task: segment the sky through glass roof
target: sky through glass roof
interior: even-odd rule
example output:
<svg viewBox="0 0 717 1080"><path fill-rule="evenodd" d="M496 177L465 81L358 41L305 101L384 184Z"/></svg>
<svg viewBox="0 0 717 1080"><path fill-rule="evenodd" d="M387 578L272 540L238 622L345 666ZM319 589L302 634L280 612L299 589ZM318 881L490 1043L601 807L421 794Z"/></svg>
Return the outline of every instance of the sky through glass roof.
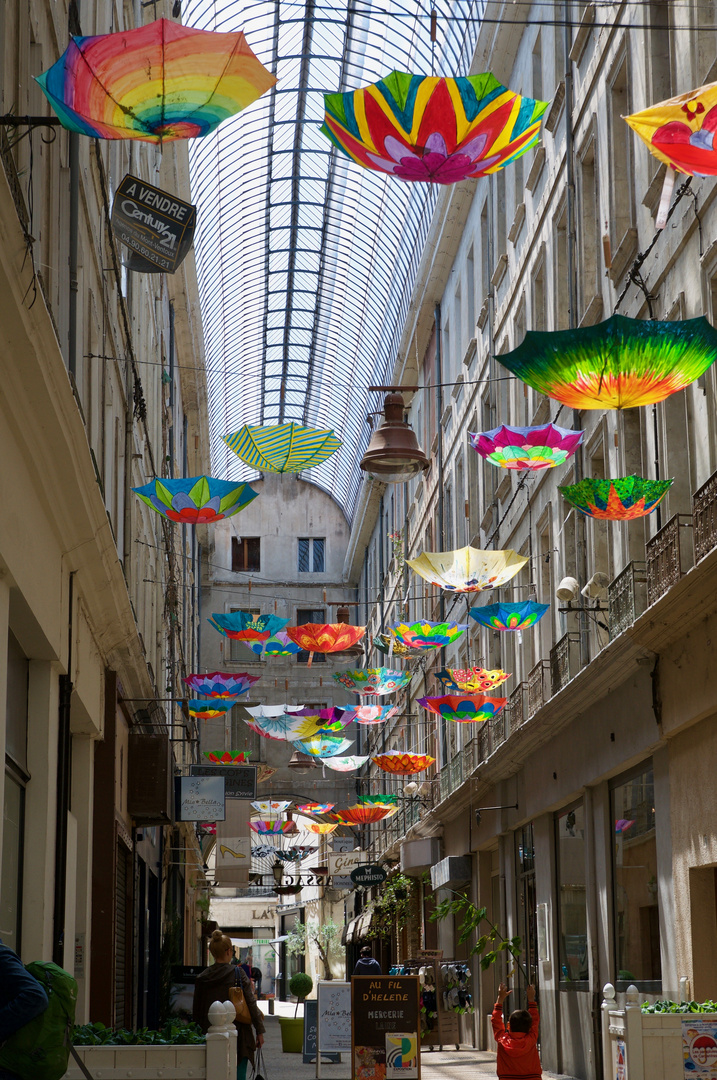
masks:
<svg viewBox="0 0 717 1080"><path fill-rule="evenodd" d="M324 4L308 0L186 0L182 11L186 24L217 31L243 30L252 49L278 78L277 86L241 114L225 122L214 134L192 141L189 148L193 199L198 205L196 253L206 353L213 474L228 479L246 479L255 474L222 442L222 436L246 424L296 423L333 428L343 443L342 450L306 475L335 496L351 517L361 479L358 463L368 441L368 385L389 378L437 191L431 184L411 184L363 169L338 152L319 131L323 118L323 92L354 90L396 70L431 74L430 7L410 0L328 0ZM483 0L442 0L434 5L439 16L434 72L444 75L468 75Z"/></svg>

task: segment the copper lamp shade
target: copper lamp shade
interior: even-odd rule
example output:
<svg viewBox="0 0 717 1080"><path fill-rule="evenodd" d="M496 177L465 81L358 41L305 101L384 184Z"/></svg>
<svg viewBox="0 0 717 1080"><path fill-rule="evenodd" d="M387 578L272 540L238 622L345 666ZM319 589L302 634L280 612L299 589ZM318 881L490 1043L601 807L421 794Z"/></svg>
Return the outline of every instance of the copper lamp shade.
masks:
<svg viewBox="0 0 717 1080"><path fill-rule="evenodd" d="M405 482L417 473L429 467L429 460L420 447L415 433L405 421L403 395L397 392L392 392L386 395L384 403L384 421L372 434L367 450L360 464L361 469L385 483L396 482Z"/></svg>

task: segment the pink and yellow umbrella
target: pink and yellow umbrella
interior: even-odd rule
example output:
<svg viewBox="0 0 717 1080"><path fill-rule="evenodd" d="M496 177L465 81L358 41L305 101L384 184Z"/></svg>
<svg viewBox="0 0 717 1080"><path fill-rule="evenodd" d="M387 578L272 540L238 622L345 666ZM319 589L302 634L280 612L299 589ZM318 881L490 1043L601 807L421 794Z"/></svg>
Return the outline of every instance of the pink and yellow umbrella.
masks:
<svg viewBox="0 0 717 1080"><path fill-rule="evenodd" d="M436 677L450 693L458 692L481 693L491 690L506 681L511 675L499 669L488 670L476 667L467 669L444 669L436 673Z"/></svg>
<svg viewBox="0 0 717 1080"><path fill-rule="evenodd" d="M297 812L312 814L321 814L326 813L334 809L335 804L329 803L309 803L296 806Z"/></svg>

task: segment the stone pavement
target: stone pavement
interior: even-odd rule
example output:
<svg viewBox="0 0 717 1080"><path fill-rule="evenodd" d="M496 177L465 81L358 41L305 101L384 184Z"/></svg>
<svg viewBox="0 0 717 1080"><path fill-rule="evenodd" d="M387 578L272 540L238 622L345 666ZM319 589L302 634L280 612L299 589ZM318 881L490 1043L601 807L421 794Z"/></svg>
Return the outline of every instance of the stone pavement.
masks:
<svg viewBox="0 0 717 1080"><path fill-rule="evenodd" d="M438 1051L424 1050L421 1056L421 1080L472 1080L485 1077L496 1077L494 1054L463 1046L459 1051L451 1050ZM303 1055L282 1053L281 1036L277 1016L265 1016L266 1031L264 1052L267 1076L266 1080L314 1080L316 1073L316 1064L303 1064ZM323 1064L321 1070L322 1080L350 1080L350 1068L347 1054L341 1064ZM292 1015L295 1007L276 1002L277 1014ZM573 1080L571 1078L544 1071L544 1080ZM263 1001L259 1004L266 1013L267 1003Z"/></svg>

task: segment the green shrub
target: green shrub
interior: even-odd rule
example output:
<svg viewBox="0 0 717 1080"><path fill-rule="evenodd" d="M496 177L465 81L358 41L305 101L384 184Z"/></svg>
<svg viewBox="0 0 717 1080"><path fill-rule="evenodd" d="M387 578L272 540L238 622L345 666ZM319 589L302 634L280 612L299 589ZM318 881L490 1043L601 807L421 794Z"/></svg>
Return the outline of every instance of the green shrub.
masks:
<svg viewBox="0 0 717 1080"><path fill-rule="evenodd" d="M140 1029L136 1031L109 1028L100 1022L75 1026L73 1033L73 1044L79 1046L137 1045L166 1045L199 1044L206 1042L205 1036L198 1025L193 1023L186 1024L176 1019L166 1022L160 1030Z"/></svg>
<svg viewBox="0 0 717 1080"><path fill-rule="evenodd" d="M311 991L313 987L313 980L307 973L301 972L297 972L291 978L289 984L289 990L291 994L295 996L300 1000L304 1000Z"/></svg>
<svg viewBox="0 0 717 1080"><path fill-rule="evenodd" d="M651 1003L646 1001L641 1004L641 1011L644 1013L654 1014L677 1013L681 1014L690 1013L717 1013L717 1001L708 1001L701 1003L695 1001L685 1002L677 1002L666 999Z"/></svg>

